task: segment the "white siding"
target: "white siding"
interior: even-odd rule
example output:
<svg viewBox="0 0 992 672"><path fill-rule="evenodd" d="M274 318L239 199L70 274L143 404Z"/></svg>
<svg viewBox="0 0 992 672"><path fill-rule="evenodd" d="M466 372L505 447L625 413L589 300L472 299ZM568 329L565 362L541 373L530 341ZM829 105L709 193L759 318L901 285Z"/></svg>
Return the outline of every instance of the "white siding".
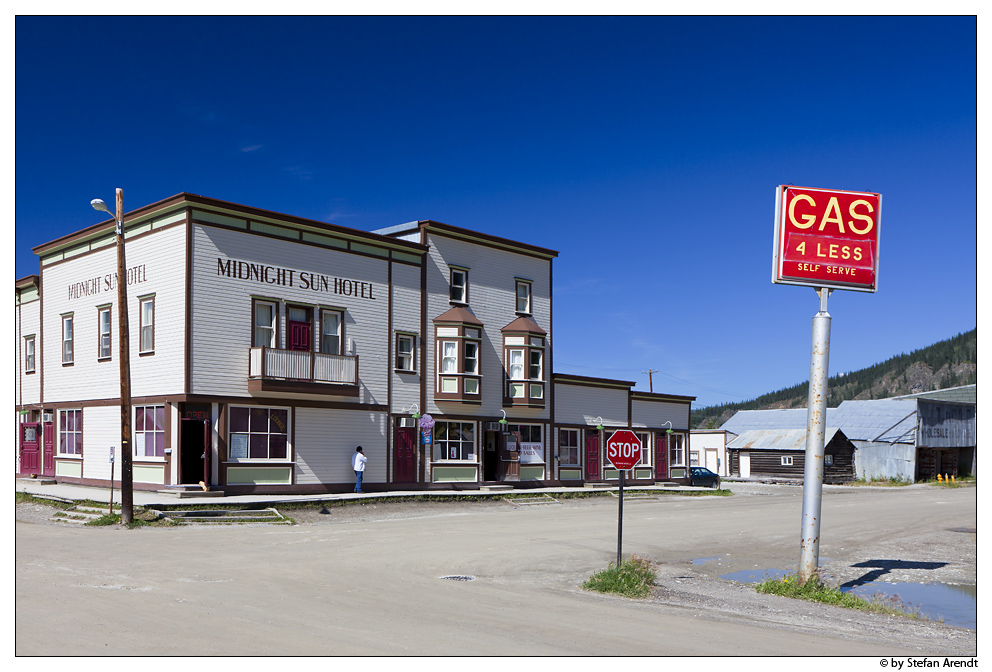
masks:
<svg viewBox="0 0 992 672"><path fill-rule="evenodd" d="M420 286L421 268L394 263L392 267L392 290L391 305L393 314L392 321L394 332L406 332L416 334L415 353L415 374L399 374L395 372L395 350L392 354L393 360L389 364L392 380L392 391L391 408L393 413L402 413L420 400L421 363L421 352L425 344L421 328L421 297ZM395 349L395 339L392 346Z"/></svg>
<svg viewBox="0 0 992 672"><path fill-rule="evenodd" d="M389 340L387 314L388 261L238 232L196 225L193 232L191 393L247 396L248 360L252 329L251 320L252 296L262 297L314 307L327 306L345 309L343 351L358 356L361 394L357 402L385 404ZM293 270L293 284L271 284L218 274L218 258ZM312 290L301 282L301 272L327 276L331 287L335 277L372 284L372 299ZM281 307L279 346L286 346L285 305Z"/></svg>
<svg viewBox="0 0 992 672"><path fill-rule="evenodd" d="M532 320L547 333L551 343L551 310L550 261L433 234L429 238L430 252L427 270L428 308L427 318L429 333L424 336L428 344L428 406L431 413L442 413L432 401L436 377L433 319L450 309L449 294L449 264L468 269L468 308L485 325L480 357L482 403L480 407L454 412L499 417L503 399L503 342L501 329L516 319L515 305L516 277L532 281ZM514 409L511 416L530 419L546 419L550 417L550 403L543 409ZM546 382L550 377L550 359L546 355L544 378Z"/></svg>
<svg viewBox="0 0 992 672"><path fill-rule="evenodd" d="M110 479L109 451L111 446L115 446L115 479L120 479L121 457L121 437L120 406L100 406L83 408L83 477L89 479ZM55 428L58 432L58 416L56 415Z"/></svg>
<svg viewBox="0 0 992 672"><path fill-rule="evenodd" d="M15 334L17 334L16 355L17 387L15 391L15 404L34 404L40 402L40 387L42 358L41 353L42 342L40 324L40 300L35 300L15 307ZM30 374L25 373L25 336L35 335L35 372Z"/></svg>
<svg viewBox="0 0 992 672"><path fill-rule="evenodd" d="M581 424L596 425L595 419L600 416L603 418L603 425L613 427L627 427L627 408L628 390L559 383L555 386L555 422L559 424Z"/></svg>
<svg viewBox="0 0 992 672"><path fill-rule="evenodd" d="M361 445L368 459L364 481L371 483L385 482L387 460L386 415L381 413L329 409L297 408L295 415L296 426L294 451L296 466L296 484L345 483L354 482L355 475L351 465L351 457L357 446Z"/></svg>
<svg viewBox="0 0 992 672"><path fill-rule="evenodd" d="M44 357L46 402L114 398L120 396L119 359L119 330L116 286L111 285L117 266L116 247L109 247L61 264L43 268L45 342ZM182 225L127 241L126 262L128 270L140 266L136 281L127 286L131 381L132 396L178 394L184 392L185 234ZM139 356L140 336L139 296L155 293L155 350L153 355ZM98 319L97 306L110 304L112 313L112 358L98 362ZM74 362L72 366L63 366L61 358L62 313L74 313ZM72 296L70 286L96 278L98 291L89 295Z"/></svg>
<svg viewBox="0 0 992 672"><path fill-rule="evenodd" d="M663 426L665 422L670 421L672 429L688 429L689 423L690 408L689 404L660 401L635 400L631 402L632 427L637 428L651 427L656 428Z"/></svg>

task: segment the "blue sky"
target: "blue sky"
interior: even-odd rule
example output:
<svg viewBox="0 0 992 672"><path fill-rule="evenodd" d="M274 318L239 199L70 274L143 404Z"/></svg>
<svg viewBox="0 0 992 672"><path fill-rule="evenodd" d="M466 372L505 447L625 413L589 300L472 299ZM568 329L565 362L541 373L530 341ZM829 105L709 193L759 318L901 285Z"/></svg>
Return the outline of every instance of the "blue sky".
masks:
<svg viewBox="0 0 992 672"><path fill-rule="evenodd" d="M39 271L32 247L101 221L87 203L123 188L127 211L184 191L366 230L427 218L561 251L554 265L555 371L633 381L644 391L654 368L654 391L698 397L695 407L751 398L808 379L812 317L819 306L813 290L770 283L775 187L784 184L880 192L883 196L878 293L833 292L830 373L855 370L972 329L977 324L976 23L975 17L732 18L693 17L577 18L152 18L25 17L16 18L16 278Z"/></svg>

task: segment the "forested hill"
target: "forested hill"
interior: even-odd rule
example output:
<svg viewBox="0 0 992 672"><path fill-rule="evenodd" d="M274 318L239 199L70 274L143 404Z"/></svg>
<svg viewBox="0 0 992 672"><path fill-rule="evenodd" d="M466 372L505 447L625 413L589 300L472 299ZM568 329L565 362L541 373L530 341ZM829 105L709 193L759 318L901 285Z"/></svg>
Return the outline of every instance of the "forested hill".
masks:
<svg viewBox="0 0 992 672"><path fill-rule="evenodd" d="M907 354L900 354L881 363L858 371L838 374L829 378L828 384L829 394L828 407L835 407L845 400L878 399L977 383L977 328ZM808 380L799 384L764 395L749 401L692 409L690 423L691 428L717 428L740 410L795 408L806 408L808 393Z"/></svg>

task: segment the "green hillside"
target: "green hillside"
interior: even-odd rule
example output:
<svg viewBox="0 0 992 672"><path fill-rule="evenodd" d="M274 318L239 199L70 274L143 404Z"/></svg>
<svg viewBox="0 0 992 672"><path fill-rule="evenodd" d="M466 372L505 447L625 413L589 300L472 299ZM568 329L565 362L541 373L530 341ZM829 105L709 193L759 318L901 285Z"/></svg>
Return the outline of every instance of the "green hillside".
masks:
<svg viewBox="0 0 992 672"><path fill-rule="evenodd" d="M878 399L977 383L977 328L907 354L900 354L881 363L854 372L840 373L828 379L829 394L828 407L835 407L847 399ZM796 385L763 395L752 400L692 409L690 423L691 428L717 428L739 410L750 410L806 407L808 393L808 380Z"/></svg>

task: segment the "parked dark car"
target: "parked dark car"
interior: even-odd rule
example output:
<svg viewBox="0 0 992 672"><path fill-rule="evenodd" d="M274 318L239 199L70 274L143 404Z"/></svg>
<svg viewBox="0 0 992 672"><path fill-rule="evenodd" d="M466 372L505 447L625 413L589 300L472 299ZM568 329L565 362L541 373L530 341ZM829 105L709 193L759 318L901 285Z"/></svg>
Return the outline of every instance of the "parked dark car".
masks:
<svg viewBox="0 0 992 672"><path fill-rule="evenodd" d="M692 486L720 488L720 476L706 468L700 467L690 467L690 483Z"/></svg>

